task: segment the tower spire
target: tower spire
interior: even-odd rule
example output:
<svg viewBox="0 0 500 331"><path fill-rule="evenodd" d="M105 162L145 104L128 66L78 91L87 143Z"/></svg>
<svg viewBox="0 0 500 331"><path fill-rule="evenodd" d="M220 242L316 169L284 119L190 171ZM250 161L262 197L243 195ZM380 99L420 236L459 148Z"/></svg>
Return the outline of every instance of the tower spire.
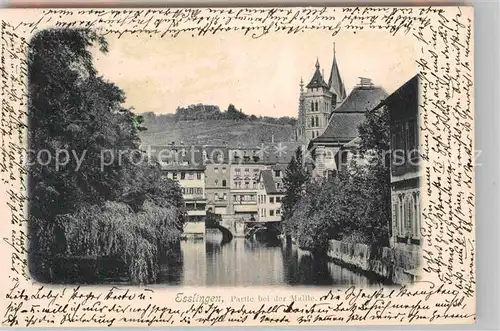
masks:
<svg viewBox="0 0 500 331"><path fill-rule="evenodd" d="M300 91L302 94L304 85L303 79L301 76L300 85Z"/></svg>
<svg viewBox="0 0 500 331"><path fill-rule="evenodd" d="M334 41L333 44L333 61L332 66L330 72L330 77L328 81L328 85L331 92L336 95L336 103L339 103L346 98L346 94L345 87L341 78L338 66L336 59L336 46Z"/></svg>
<svg viewBox="0 0 500 331"><path fill-rule="evenodd" d="M318 70L320 66L319 62L319 58L317 56L317 60L315 66Z"/></svg>

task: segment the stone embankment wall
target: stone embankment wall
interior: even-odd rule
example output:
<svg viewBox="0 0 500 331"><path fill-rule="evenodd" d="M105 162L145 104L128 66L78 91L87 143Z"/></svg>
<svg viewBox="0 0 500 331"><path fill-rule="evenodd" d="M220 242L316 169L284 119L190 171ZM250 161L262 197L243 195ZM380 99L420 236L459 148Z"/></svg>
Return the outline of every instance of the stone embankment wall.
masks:
<svg viewBox="0 0 500 331"><path fill-rule="evenodd" d="M367 272L373 273L390 281L397 284L403 284L413 282L417 279L417 275L420 261L420 250L412 247L398 247L394 248L373 246L362 244L348 243L334 240L330 240L327 253L330 258L339 263Z"/></svg>

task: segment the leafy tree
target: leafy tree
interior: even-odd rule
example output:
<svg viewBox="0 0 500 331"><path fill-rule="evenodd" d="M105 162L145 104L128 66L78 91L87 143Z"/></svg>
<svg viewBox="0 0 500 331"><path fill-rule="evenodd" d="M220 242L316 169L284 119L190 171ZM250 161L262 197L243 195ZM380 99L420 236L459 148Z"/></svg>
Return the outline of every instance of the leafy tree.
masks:
<svg viewBox="0 0 500 331"><path fill-rule="evenodd" d="M292 216L294 207L299 200L305 184L308 180L309 176L303 164L303 156L301 147L299 147L292 158L285 171L285 175L283 179L283 184L285 191L282 203L282 207L283 211L282 218L285 222Z"/></svg>
<svg viewBox="0 0 500 331"><path fill-rule="evenodd" d="M122 106L126 96L121 89L100 77L94 67L90 47L97 46L105 53L108 47L106 41L94 31L82 29L49 29L37 33L30 42L28 58L29 96L28 114L29 126L29 146L35 153L46 151L39 160L32 160L29 170L30 265L34 256L56 257L72 255L103 254L110 251L118 255L131 266L130 277L140 282L156 275L151 264L160 250L165 250L172 240L178 240L183 227L185 211L179 186L163 176L158 163L148 161L138 149L140 142L138 134L145 129L143 117ZM99 227L111 227L106 237L95 237L87 228L91 219L99 218ZM73 234L79 231L86 241L91 240L98 246L91 251L72 241L76 238ZM111 241L131 251L126 253L122 250L108 250ZM136 162L139 157L143 162Z"/></svg>
<svg viewBox="0 0 500 331"><path fill-rule="evenodd" d="M366 231L371 234L372 241L382 245L388 245L391 228L390 224L391 220L391 200L390 177L390 167L391 163L390 152L390 117L388 107L384 107L379 110L367 112L365 120L358 129L361 138L360 151L365 154L367 160L365 188L369 197L366 201ZM377 191L377 195L372 193Z"/></svg>
<svg viewBox="0 0 500 331"><path fill-rule="evenodd" d="M232 104L228 105L227 114L228 119L235 120L242 120L247 119L248 116L241 111L242 110L237 110L235 106Z"/></svg>
<svg viewBox="0 0 500 331"><path fill-rule="evenodd" d="M389 236L389 222L391 218L390 205L389 138L389 118L386 108L379 112L367 112L365 121L358 128L361 140L359 151L360 157L353 157L346 166L341 167L335 180L322 180L308 181L306 186L302 188L295 184L301 173L294 158L290 164L286 178L288 185L286 198L283 203L287 231L297 239L299 246L317 253L323 253L328 246L328 240L333 239L359 243L383 245L387 245Z"/></svg>

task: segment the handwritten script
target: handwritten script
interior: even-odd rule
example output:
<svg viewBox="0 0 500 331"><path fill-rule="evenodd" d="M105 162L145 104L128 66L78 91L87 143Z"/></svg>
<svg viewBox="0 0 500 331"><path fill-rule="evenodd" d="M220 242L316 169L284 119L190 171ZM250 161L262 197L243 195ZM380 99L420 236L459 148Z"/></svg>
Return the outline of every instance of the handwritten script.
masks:
<svg viewBox="0 0 500 331"><path fill-rule="evenodd" d="M122 323L149 326L187 324L216 325L228 322L238 324L249 322L253 324L285 324L322 323L336 321L353 324L378 320L393 320L401 323L461 319L465 319L474 315L463 312L466 304L459 291L429 283L426 290L414 290L405 286L389 289L366 290L353 286L346 289L331 290L317 298L309 298L308 302L292 301L288 298L271 298L266 295L256 297L257 304L249 305L244 303L227 305L220 296L210 296L179 293L170 305L159 305L149 302L155 294L154 289L132 290L124 288L114 287L106 291L91 291L78 287L71 289L47 289L41 286L30 293L16 285L7 293L7 298L12 300L7 308L4 323L9 325L36 326L49 324L60 325L94 325L111 326ZM439 302L433 303L434 297L439 297ZM254 301L252 297L246 297L250 301Z"/></svg>
<svg viewBox="0 0 500 331"><path fill-rule="evenodd" d="M0 122L1 144L0 167L3 197L2 260L6 273L2 272L2 324L8 326L128 326L255 324L301 324L444 323L473 321L475 317L475 292L474 169L477 156L474 149L473 78L473 15L471 7L427 7L423 8L369 7L331 8L312 8L96 9L51 9L2 12L1 39L1 113ZM413 36L419 50L416 60L421 79L420 117L422 165L422 221L423 255L421 280L411 285L378 288L286 289L272 292L243 289L220 292L213 289L186 290L133 287L114 287L42 286L31 282L27 267L26 182L26 127L28 41L35 32L48 27L96 29L104 35L173 38L184 36L195 38L230 32L240 33L242 38L264 38L270 34L282 34L283 38L308 31L326 32L333 37L340 33L360 34L367 30L393 35L395 44L401 35ZM297 296L297 291L306 292L304 296Z"/></svg>

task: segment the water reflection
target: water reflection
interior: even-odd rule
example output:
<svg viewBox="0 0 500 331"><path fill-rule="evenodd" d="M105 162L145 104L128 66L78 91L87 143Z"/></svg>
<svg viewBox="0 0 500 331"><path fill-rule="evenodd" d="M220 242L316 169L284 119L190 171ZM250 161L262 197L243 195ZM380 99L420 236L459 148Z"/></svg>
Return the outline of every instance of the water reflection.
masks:
<svg viewBox="0 0 500 331"><path fill-rule="evenodd" d="M236 238L227 244L221 245L222 235L216 230L212 231L208 230L205 240L189 241L181 242L179 263L171 263L162 268L162 276L160 281L164 283L188 286L261 286L284 285L345 285L356 284L363 285L375 283L365 276L342 267L324 259L319 259L306 252L301 250L294 246L277 243L267 243Z"/></svg>

